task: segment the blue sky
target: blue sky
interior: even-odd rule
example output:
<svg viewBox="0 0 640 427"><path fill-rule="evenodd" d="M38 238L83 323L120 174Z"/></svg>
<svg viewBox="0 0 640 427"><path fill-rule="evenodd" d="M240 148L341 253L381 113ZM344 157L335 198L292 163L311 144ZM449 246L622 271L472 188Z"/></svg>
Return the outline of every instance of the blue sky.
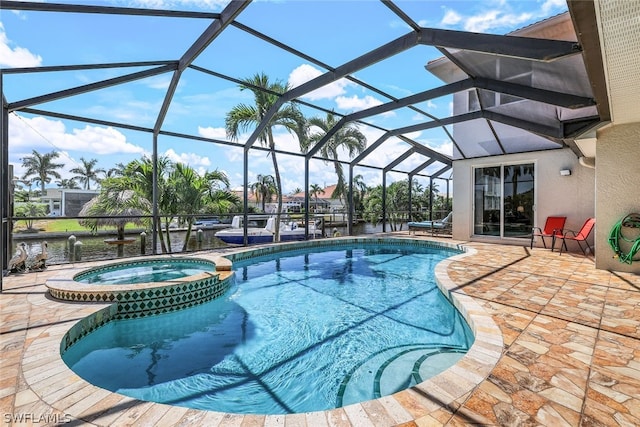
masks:
<svg viewBox="0 0 640 427"><path fill-rule="evenodd" d="M171 60L179 59L209 24L210 20L98 15L1 10L0 15L0 68ZM409 32L409 28L387 7L375 0L333 1L294 0L255 1L240 14L237 21L313 57L331 67L337 67ZM66 165L61 174L66 178L73 176L67 171L78 166L80 158L98 159L98 166L106 169L152 152L151 134L18 112L10 115L9 156L18 176L22 173L21 158L35 150L43 153L55 150L62 154L59 160ZM504 34L567 10L565 0L513 1L455 1L415 0L394 3L423 27ZM295 87L327 71L319 65L284 52L236 28L227 28L192 64L239 79L262 72ZM238 90L237 84L189 69L183 74L163 125L163 130L225 140L224 119L226 114L234 105L252 103L251 93ZM38 109L153 128L172 74L167 73L33 107ZM400 98L443 84L426 70L424 64L443 55L433 47L419 46L354 73L355 78ZM12 75L3 76L3 91L9 103L143 70L139 68L107 69ZM227 173L234 188L242 185L242 149L204 142L160 136L158 146L159 152L202 171L218 169ZM386 98L344 78L307 95L304 100L344 115L390 101ZM93 2L77 1L72 3L220 12L227 1L209 0L121 0ZM300 157L278 155L285 194L304 185L304 163ZM426 119L415 111L404 109L367 119L370 124L386 129L407 126ZM383 167L407 148L407 144L392 138L365 160L366 164ZM442 128L406 135L442 153L452 153L452 145ZM330 185L336 182L333 166L314 159L310 165L310 183ZM259 174L271 174L271 160L264 151L251 152L249 164L249 182ZM451 97L446 97L419 104L421 110L440 118L451 115ZM299 153L298 142L285 132L276 135L278 149ZM381 183L381 172L367 168L356 169L370 186ZM371 144L384 132L370 126L359 126ZM426 160L415 154L398 167L409 171ZM306 116L324 116L324 112L303 107ZM390 181L407 178L402 174L390 174ZM238 142L244 142L249 134L240 136Z"/></svg>

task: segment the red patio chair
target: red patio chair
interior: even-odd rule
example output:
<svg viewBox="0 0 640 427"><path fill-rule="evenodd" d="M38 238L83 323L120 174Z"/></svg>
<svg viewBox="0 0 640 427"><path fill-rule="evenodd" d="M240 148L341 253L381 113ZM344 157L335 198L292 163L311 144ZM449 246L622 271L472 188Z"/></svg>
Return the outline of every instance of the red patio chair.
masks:
<svg viewBox="0 0 640 427"><path fill-rule="evenodd" d="M561 239L562 241L560 251L560 255L562 252L563 245L565 250L568 250L566 243L566 240L572 240L577 242L584 255L586 256L586 251L582 246L580 242L584 242L591 253L594 253L587 240L595 225L595 218L588 218L585 222L581 229L577 232L570 230L568 230L560 236L557 236L556 239Z"/></svg>
<svg viewBox="0 0 640 427"><path fill-rule="evenodd" d="M546 250L546 246L545 239L547 237L551 238L551 246L552 252L554 247L556 237L562 236L565 223L567 218L563 216L551 216L547 217L543 230L539 227L532 227L531 244L531 250L533 247L533 242L535 237L538 236L542 238L543 245Z"/></svg>

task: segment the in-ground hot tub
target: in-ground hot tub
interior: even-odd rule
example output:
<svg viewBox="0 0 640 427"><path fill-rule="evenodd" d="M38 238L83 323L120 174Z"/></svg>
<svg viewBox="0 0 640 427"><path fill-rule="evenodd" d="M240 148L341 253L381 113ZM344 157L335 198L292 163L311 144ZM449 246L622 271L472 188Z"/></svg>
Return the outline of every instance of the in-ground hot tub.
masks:
<svg viewBox="0 0 640 427"><path fill-rule="evenodd" d="M107 309L120 319L144 317L150 315L164 313L200 304L211 300L225 293L229 286L231 262L223 258L210 259L183 257L164 257L162 258L145 258L108 264L88 269L67 270L59 276L47 280L46 285L51 295L55 298L68 301L107 303L117 303ZM108 315L100 320L108 321L112 316Z"/></svg>
<svg viewBox="0 0 640 427"><path fill-rule="evenodd" d="M92 268L75 275L72 280L82 283L101 285L130 285L151 282L166 282L200 274L200 273L215 271L216 267L214 262L202 259L182 258L161 258L157 259L149 259L125 262Z"/></svg>

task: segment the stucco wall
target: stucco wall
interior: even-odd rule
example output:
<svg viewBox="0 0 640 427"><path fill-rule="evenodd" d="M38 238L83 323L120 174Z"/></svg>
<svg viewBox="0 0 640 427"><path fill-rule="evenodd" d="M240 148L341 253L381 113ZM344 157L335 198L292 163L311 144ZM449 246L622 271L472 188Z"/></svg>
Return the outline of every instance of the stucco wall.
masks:
<svg viewBox="0 0 640 427"><path fill-rule="evenodd" d="M617 125L600 130L597 134L596 155L596 190L597 194L596 209L597 215L596 238L597 243L596 256L596 267L600 269L633 272L640 274L640 261L635 261L630 265L624 264L613 258L613 252L608 243L609 234L613 226L621 219L629 213L640 213L640 123ZM628 237L638 236L639 231L633 229L623 230L624 235Z"/></svg>
<svg viewBox="0 0 640 427"><path fill-rule="evenodd" d="M547 216L560 215L567 216L566 228L577 231L587 218L594 216L595 206L595 170L580 165L574 153L568 149L551 150L454 161L453 168L453 191L454 199L453 238L463 240L476 240L495 241L496 238L481 236L473 236L473 218L472 214L473 202L473 167L526 162L535 162L536 172L535 178L537 191L534 223L538 226L543 226ZM560 170L569 168L572 172L570 176L560 176ZM528 244L529 240L504 239L507 241ZM569 251L580 250L573 242L569 242ZM592 235L590 239L590 245L596 236Z"/></svg>

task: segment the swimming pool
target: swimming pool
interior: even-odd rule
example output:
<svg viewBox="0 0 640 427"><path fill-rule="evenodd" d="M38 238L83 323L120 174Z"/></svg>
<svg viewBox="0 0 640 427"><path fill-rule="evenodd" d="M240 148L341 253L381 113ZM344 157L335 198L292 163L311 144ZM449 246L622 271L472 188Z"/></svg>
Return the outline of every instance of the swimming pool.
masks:
<svg viewBox="0 0 640 427"><path fill-rule="evenodd" d="M92 268L74 276L74 280L79 283L109 285L134 284L153 282L164 282L195 275L204 272L210 272L215 271L216 267L214 262L200 259L172 259L160 258L158 259L147 259L123 262L101 267Z"/></svg>
<svg viewBox="0 0 640 427"><path fill-rule="evenodd" d="M446 249L369 245L362 243L342 248L329 248L270 254L257 258L235 260L236 282L222 298L189 309L142 319L110 322L68 348L62 357L74 371L95 385L139 399L224 412L269 414L303 412L328 409L393 393L416 384L456 363L471 345L473 338L468 326L433 282L433 268L440 260L460 252Z"/></svg>

